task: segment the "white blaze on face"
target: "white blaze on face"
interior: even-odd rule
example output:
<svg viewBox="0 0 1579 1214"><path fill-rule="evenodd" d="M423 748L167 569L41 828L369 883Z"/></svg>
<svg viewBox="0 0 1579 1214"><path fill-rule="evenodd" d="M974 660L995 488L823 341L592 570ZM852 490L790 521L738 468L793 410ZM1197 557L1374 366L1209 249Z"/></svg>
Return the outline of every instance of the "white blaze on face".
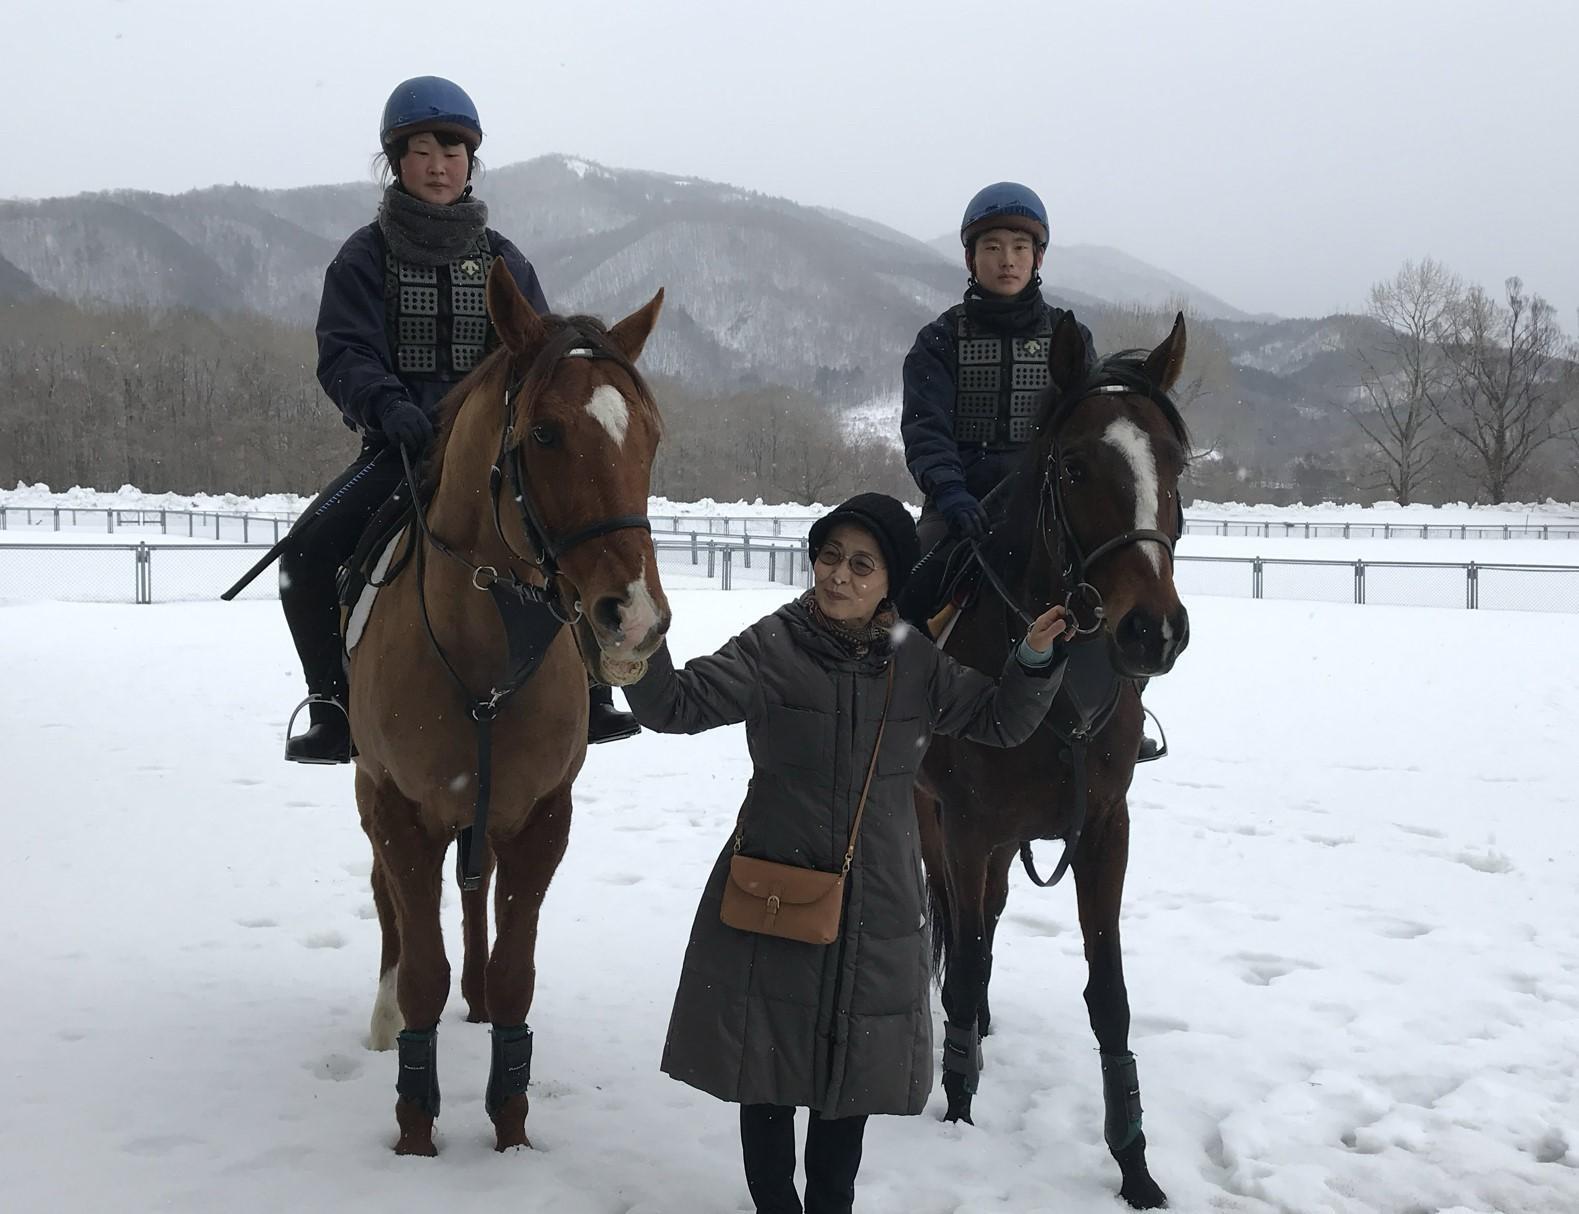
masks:
<svg viewBox="0 0 1579 1214"><path fill-rule="evenodd" d="M638 576L625 588L625 602L619 610L621 631L616 644L621 648L635 648L658 623L659 613L656 603L648 589L645 580L645 562Z"/></svg>
<svg viewBox="0 0 1579 1214"><path fill-rule="evenodd" d="M1132 470L1136 503L1135 530L1158 530L1159 487L1156 459L1148 436L1135 422L1127 418L1121 418L1112 422L1104 432L1103 439L1124 455ZM1155 541L1142 541L1142 547L1159 577L1162 571L1160 544Z"/></svg>
<svg viewBox="0 0 1579 1214"><path fill-rule="evenodd" d="M629 407L623 395L611 385L604 384L597 387L585 407L588 413L604 427L617 447L622 447L629 423Z"/></svg>

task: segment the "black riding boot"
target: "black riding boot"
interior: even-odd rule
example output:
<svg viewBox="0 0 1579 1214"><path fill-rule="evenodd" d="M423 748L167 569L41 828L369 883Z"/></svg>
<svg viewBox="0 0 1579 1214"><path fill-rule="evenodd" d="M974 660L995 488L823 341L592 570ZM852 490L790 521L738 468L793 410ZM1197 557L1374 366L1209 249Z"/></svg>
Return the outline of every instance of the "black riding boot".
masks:
<svg viewBox="0 0 1579 1214"><path fill-rule="evenodd" d="M588 744L594 744L628 738L639 733L641 728L635 717L630 713L616 709L613 704L611 688L600 684L589 684L589 697Z"/></svg>
<svg viewBox="0 0 1579 1214"><path fill-rule="evenodd" d="M286 761L313 764L338 764L350 762L355 753L352 743L347 715L338 701L331 699L314 699L307 703L311 723L308 729L296 736L288 738L285 748Z"/></svg>

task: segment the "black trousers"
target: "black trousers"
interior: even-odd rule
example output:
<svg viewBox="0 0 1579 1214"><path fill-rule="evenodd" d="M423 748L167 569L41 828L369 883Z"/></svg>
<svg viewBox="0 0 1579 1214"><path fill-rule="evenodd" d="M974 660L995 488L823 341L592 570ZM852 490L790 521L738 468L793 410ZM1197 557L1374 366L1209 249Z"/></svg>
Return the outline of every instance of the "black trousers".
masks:
<svg viewBox="0 0 1579 1214"><path fill-rule="evenodd" d="M811 1111L806 1138L805 1157L806 1187L804 1208L795 1188L795 1108L785 1106L754 1104L740 1107L741 1142L748 1186L758 1214L803 1214L851 1214L855 1182L860 1165L866 1116L828 1120Z"/></svg>
<svg viewBox="0 0 1579 1214"><path fill-rule="evenodd" d="M403 480L404 474L397 450L382 444L365 443L358 455L320 494L308 508L309 516L280 558L280 596L286 619L302 664L309 692L345 703L346 679L341 647L336 581L337 570L352 554L371 518Z"/></svg>

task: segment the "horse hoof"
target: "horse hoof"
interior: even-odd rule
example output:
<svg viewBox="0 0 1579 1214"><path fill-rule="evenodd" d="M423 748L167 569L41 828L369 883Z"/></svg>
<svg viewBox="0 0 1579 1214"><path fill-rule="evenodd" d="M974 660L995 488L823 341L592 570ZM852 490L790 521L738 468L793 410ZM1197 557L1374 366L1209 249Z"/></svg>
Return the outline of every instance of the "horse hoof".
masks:
<svg viewBox="0 0 1579 1214"><path fill-rule="evenodd" d="M1134 1209L1155 1209L1167 1207L1166 1195L1151 1177L1145 1161L1146 1140L1143 1132L1128 1146L1112 1153L1120 1168L1123 1179L1119 1195Z"/></svg>
<svg viewBox="0 0 1579 1214"><path fill-rule="evenodd" d="M466 1019L467 1023L489 1023L489 1018L485 1010L475 1007L469 1007Z"/></svg>
<svg viewBox="0 0 1579 1214"><path fill-rule="evenodd" d="M395 1147L395 1154L403 1156L428 1157L436 1157L438 1153L430 1135L425 1136L412 1134L402 1134Z"/></svg>
<svg viewBox="0 0 1579 1214"><path fill-rule="evenodd" d="M496 1132L496 1151L501 1152L517 1148L530 1148L531 1144L525 1130L529 1101L525 1095L515 1095L506 1099L492 1116Z"/></svg>
<svg viewBox="0 0 1579 1214"><path fill-rule="evenodd" d="M396 1154L426 1157L433 1157L438 1154L433 1141L434 1118L422 1112L406 1100L398 1100L396 1106L397 1122L400 1133L395 1149Z"/></svg>
<svg viewBox="0 0 1579 1214"><path fill-rule="evenodd" d="M1165 1194L1149 1176L1143 1176L1124 1181L1119 1194L1133 1209L1158 1209L1167 1207L1167 1199Z"/></svg>
<svg viewBox="0 0 1579 1214"><path fill-rule="evenodd" d="M954 1123L962 1121L969 1125L974 1125L971 1113L971 1101L967 1098L961 1102L951 1101L945 1115L945 1123Z"/></svg>

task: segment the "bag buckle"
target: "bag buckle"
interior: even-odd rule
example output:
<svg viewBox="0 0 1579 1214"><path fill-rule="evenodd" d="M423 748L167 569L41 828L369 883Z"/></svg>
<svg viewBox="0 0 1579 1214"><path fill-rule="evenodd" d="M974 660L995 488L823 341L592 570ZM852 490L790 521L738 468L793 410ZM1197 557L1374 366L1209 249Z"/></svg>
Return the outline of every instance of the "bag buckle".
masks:
<svg viewBox="0 0 1579 1214"><path fill-rule="evenodd" d="M776 916L780 908L781 903L779 895L775 894L770 894L766 900L766 911L769 916Z"/></svg>

